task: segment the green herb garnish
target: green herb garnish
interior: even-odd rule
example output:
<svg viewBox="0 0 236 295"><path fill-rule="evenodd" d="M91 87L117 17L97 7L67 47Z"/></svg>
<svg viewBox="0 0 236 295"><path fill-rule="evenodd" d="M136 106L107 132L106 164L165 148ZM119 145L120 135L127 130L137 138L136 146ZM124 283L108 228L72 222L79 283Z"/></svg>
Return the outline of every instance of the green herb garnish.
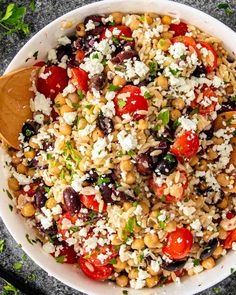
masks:
<svg viewBox="0 0 236 295"><path fill-rule="evenodd" d="M14 264L14 269L16 270L20 270L22 267L23 266L22 263L17 262L17 263Z"/></svg>
<svg viewBox="0 0 236 295"><path fill-rule="evenodd" d="M135 38L123 36L120 36L120 39L127 41L133 41L134 39Z"/></svg>
<svg viewBox="0 0 236 295"><path fill-rule="evenodd" d="M115 44L120 44L119 39L117 37L113 37L112 40Z"/></svg>
<svg viewBox="0 0 236 295"><path fill-rule="evenodd" d="M5 249L5 240L1 239L3 240L0 240L0 253L3 253Z"/></svg>
<svg viewBox="0 0 236 295"><path fill-rule="evenodd" d="M112 258L109 262L108 264L115 265L113 264L117 264L117 260L114 258Z"/></svg>
<svg viewBox="0 0 236 295"><path fill-rule="evenodd" d="M85 96L81 90L82 89L78 89L77 92L78 96L79 94L80 99L83 99Z"/></svg>
<svg viewBox="0 0 236 295"><path fill-rule="evenodd" d="M36 8L36 5L35 0L31 0L30 5L30 9L34 12Z"/></svg>
<svg viewBox="0 0 236 295"><path fill-rule="evenodd" d="M199 113L199 109L201 108L198 107L196 108L194 108L190 113L191 115L195 115L193 114Z"/></svg>
<svg viewBox="0 0 236 295"><path fill-rule="evenodd" d="M64 263L67 255L63 255L56 257L56 261L59 263Z"/></svg>
<svg viewBox="0 0 236 295"><path fill-rule="evenodd" d="M121 87L120 86L116 86L112 84L109 84L108 89L107 87L108 91L116 91L120 90Z"/></svg>
<svg viewBox="0 0 236 295"><path fill-rule="evenodd" d="M235 9L232 8L229 4L225 2L226 3L221 3L217 5L218 9L223 9L228 17L229 16L230 16L235 13Z"/></svg>
<svg viewBox="0 0 236 295"><path fill-rule="evenodd" d="M193 266L198 266L200 264L200 260L198 259L194 259L193 264L195 265Z"/></svg>
<svg viewBox="0 0 236 295"><path fill-rule="evenodd" d="M111 181L109 177L106 177L102 178L104 177L99 177L97 181L97 185L100 186L103 184L111 183L109 182Z"/></svg>
<svg viewBox="0 0 236 295"><path fill-rule="evenodd" d="M6 285L4 287L3 285L4 292L0 294L3 295L17 295L21 292L18 289L5 280L3 278L3 282L4 281Z"/></svg>
<svg viewBox="0 0 236 295"><path fill-rule="evenodd" d="M119 100L118 103L119 108L123 109L126 105L126 102L123 100Z"/></svg>
<svg viewBox="0 0 236 295"><path fill-rule="evenodd" d="M158 118L159 119L163 122L161 123L165 126L168 125L170 119L170 115L169 110L165 110L167 111L163 111L159 113Z"/></svg>
<svg viewBox="0 0 236 295"><path fill-rule="evenodd" d="M146 91L144 94L144 96L146 99L150 99L151 97L150 93Z"/></svg>

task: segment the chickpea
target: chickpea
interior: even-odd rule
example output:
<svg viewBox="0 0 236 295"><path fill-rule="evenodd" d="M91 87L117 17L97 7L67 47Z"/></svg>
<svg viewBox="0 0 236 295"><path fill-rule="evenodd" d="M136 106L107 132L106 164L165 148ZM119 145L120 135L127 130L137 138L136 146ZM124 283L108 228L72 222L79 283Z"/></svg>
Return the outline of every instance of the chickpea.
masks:
<svg viewBox="0 0 236 295"><path fill-rule="evenodd" d="M139 204L142 208L142 215L145 215L149 213L149 207L145 202L141 201Z"/></svg>
<svg viewBox="0 0 236 295"><path fill-rule="evenodd" d="M163 32L161 33L161 37L165 39L172 39L173 37L173 33L169 31L165 32Z"/></svg>
<svg viewBox="0 0 236 295"><path fill-rule="evenodd" d="M138 277L138 269L134 268L130 270L128 274L129 279L137 279Z"/></svg>
<svg viewBox="0 0 236 295"><path fill-rule="evenodd" d="M10 190L14 191L18 191L20 188L19 183L16 178L12 177L11 176L8 180L8 186Z"/></svg>
<svg viewBox="0 0 236 295"><path fill-rule="evenodd" d="M77 25L76 28L76 33L77 37L84 37L86 34L85 27L83 23L81 23Z"/></svg>
<svg viewBox="0 0 236 295"><path fill-rule="evenodd" d="M168 88L168 81L166 77L160 76L156 78L155 77L155 82L157 85L158 86L162 88L163 90L167 90Z"/></svg>
<svg viewBox="0 0 236 295"><path fill-rule="evenodd" d="M33 159L34 158L36 153L35 150L32 149L32 150L24 152L24 156L29 159Z"/></svg>
<svg viewBox="0 0 236 295"><path fill-rule="evenodd" d="M27 172L26 173L27 176L33 177L35 174L35 169L33 168L29 168Z"/></svg>
<svg viewBox="0 0 236 295"><path fill-rule="evenodd" d="M87 122L84 118L80 118L78 121L78 125L77 126L79 130L81 130L85 128L87 124Z"/></svg>
<svg viewBox="0 0 236 295"><path fill-rule="evenodd" d="M171 45L172 44L170 40L168 39L161 38L158 43L158 49L161 49L163 51L167 51Z"/></svg>
<svg viewBox="0 0 236 295"><path fill-rule="evenodd" d="M227 231L226 231L221 227L220 226L219 235L219 239L224 240L226 239L228 235Z"/></svg>
<svg viewBox="0 0 236 295"><path fill-rule="evenodd" d="M22 174L26 174L28 170L28 169L29 168L24 165L20 163L20 164L17 165L16 169L18 173Z"/></svg>
<svg viewBox="0 0 236 295"><path fill-rule="evenodd" d="M213 137L212 139L214 144L217 145L223 144L224 143L224 139L222 138Z"/></svg>
<svg viewBox="0 0 236 295"><path fill-rule="evenodd" d="M126 79L125 78L120 76L121 75L115 75L113 79L113 85L116 86L124 86L126 83Z"/></svg>
<svg viewBox="0 0 236 295"><path fill-rule="evenodd" d="M123 13L119 12L114 12L110 15L112 15L113 19L115 22L115 24L121 24L122 23L122 19L124 15Z"/></svg>
<svg viewBox="0 0 236 295"><path fill-rule="evenodd" d="M151 16L145 13L144 17L144 21L149 25L151 25L153 22L153 20Z"/></svg>
<svg viewBox="0 0 236 295"><path fill-rule="evenodd" d="M128 262L127 260L128 265L132 267L133 266L135 266L134 259L128 259Z"/></svg>
<svg viewBox="0 0 236 295"><path fill-rule="evenodd" d="M73 104L77 104L79 101L79 95L76 93L70 93L69 95L68 93L68 98L71 102Z"/></svg>
<svg viewBox="0 0 236 295"><path fill-rule="evenodd" d="M224 197L226 198L222 198L224 199L218 204L217 205L218 208L222 209L226 209L228 205L228 198Z"/></svg>
<svg viewBox="0 0 236 295"><path fill-rule="evenodd" d="M32 217L35 213L35 209L33 205L31 204L33 203L27 203L22 207L21 212L21 214L25 217Z"/></svg>
<svg viewBox="0 0 236 295"><path fill-rule="evenodd" d="M122 172L123 171L127 172L132 171L134 166L132 162L129 160L121 160L120 164L120 168Z"/></svg>
<svg viewBox="0 0 236 295"><path fill-rule="evenodd" d="M125 182L130 185L134 184L136 181L136 177L134 172L128 172L126 176L126 178Z"/></svg>
<svg viewBox="0 0 236 295"><path fill-rule="evenodd" d="M59 132L64 135L70 135L72 131L72 127L68 124L64 122L61 122L59 128Z"/></svg>
<svg viewBox="0 0 236 295"><path fill-rule="evenodd" d="M143 249L145 246L144 241L141 239L136 239L132 242L131 247L132 249L139 250Z"/></svg>
<svg viewBox="0 0 236 295"><path fill-rule="evenodd" d="M118 286L123 287L127 286L128 282L128 278L124 275L120 276L116 278L116 283Z"/></svg>
<svg viewBox="0 0 236 295"><path fill-rule="evenodd" d="M148 122L143 119L140 119L138 123L138 129L140 130L144 130L148 129Z"/></svg>
<svg viewBox="0 0 236 295"><path fill-rule="evenodd" d="M158 236L156 234L152 234L148 233L144 236L144 241L145 245L149 248L159 248L157 247L161 244L160 243Z"/></svg>
<svg viewBox="0 0 236 295"><path fill-rule="evenodd" d="M34 149L39 149L39 145L34 141L37 139L37 135L36 137L35 135L31 137L29 141L29 146Z"/></svg>
<svg viewBox="0 0 236 295"><path fill-rule="evenodd" d="M49 168L49 173L55 176L58 176L60 174L61 170L60 166L62 165L58 163L53 163L53 165L51 164Z"/></svg>
<svg viewBox="0 0 236 295"><path fill-rule="evenodd" d="M226 87L225 91L226 89L226 94L231 95L229 94L233 94L234 90L233 86L231 85L227 87Z"/></svg>
<svg viewBox="0 0 236 295"><path fill-rule="evenodd" d="M114 264L113 265L114 268L116 272L120 272L124 270L127 266L127 262L125 261L122 262L119 257L116 259L116 263Z"/></svg>
<svg viewBox="0 0 236 295"><path fill-rule="evenodd" d="M75 110L66 104L64 105L60 108L60 113L62 117L65 113L69 112L73 112Z"/></svg>
<svg viewBox="0 0 236 295"><path fill-rule="evenodd" d="M129 209L133 207L133 205L132 204L128 202L124 202L123 205L123 207L124 211L128 211Z"/></svg>
<svg viewBox="0 0 236 295"><path fill-rule="evenodd" d="M157 285L159 281L159 280L158 276L153 276L146 279L146 284L148 288L151 288Z"/></svg>
<svg viewBox="0 0 236 295"><path fill-rule="evenodd" d="M87 171L88 165L89 164L88 161L87 157L85 157L80 161L79 165L79 169L83 172Z"/></svg>
<svg viewBox="0 0 236 295"><path fill-rule="evenodd" d="M164 25L170 25L172 21L172 18L170 16L166 15L164 15L161 20Z"/></svg>
<svg viewBox="0 0 236 295"><path fill-rule="evenodd" d="M56 200L52 197L50 198L46 201L46 207L49 209L51 209L57 205L57 204Z"/></svg>
<svg viewBox="0 0 236 295"><path fill-rule="evenodd" d="M200 162L198 162L196 166L196 170L201 171L206 171L207 169L207 161L203 159L201 159Z"/></svg>
<svg viewBox="0 0 236 295"><path fill-rule="evenodd" d="M199 157L196 155L189 161L191 162L189 162L192 167L196 165L197 165L198 161L199 161Z"/></svg>
<svg viewBox="0 0 236 295"><path fill-rule="evenodd" d="M113 239L111 243L113 244L111 245L121 245L122 243L122 241L118 238L117 234Z"/></svg>
<svg viewBox="0 0 236 295"><path fill-rule="evenodd" d="M56 107L60 107L66 104L65 98L60 92L55 98L54 102L55 102Z"/></svg>
<svg viewBox="0 0 236 295"><path fill-rule="evenodd" d="M207 152L208 158L209 160L213 160L217 159L218 155L218 153L211 148L209 148Z"/></svg>
<svg viewBox="0 0 236 295"><path fill-rule="evenodd" d="M168 232L171 232L176 230L176 225L177 227L176 223L177 222L173 220L169 222L166 224L165 230Z"/></svg>
<svg viewBox="0 0 236 295"><path fill-rule="evenodd" d="M181 118L181 112L179 111L180 110L175 109L171 110L170 116L173 121L177 120L180 116Z"/></svg>
<svg viewBox="0 0 236 295"><path fill-rule="evenodd" d="M103 132L98 128L97 128L93 131L92 136L92 138L94 142L98 140L99 138L104 137Z"/></svg>
<svg viewBox="0 0 236 295"><path fill-rule="evenodd" d="M17 165L17 164L21 163L21 158L16 156L16 154L15 152L12 156L12 160L11 158L12 163Z"/></svg>
<svg viewBox="0 0 236 295"><path fill-rule="evenodd" d="M157 272L156 272L152 269L150 265L147 266L147 271L150 275L155 276L159 273Z"/></svg>
<svg viewBox="0 0 236 295"><path fill-rule="evenodd" d="M212 257L208 257L210 258L205 258L207 259L203 260L201 264L203 268L207 269L207 270L211 269L216 265L215 261Z"/></svg>
<svg viewBox="0 0 236 295"><path fill-rule="evenodd" d="M172 106L179 110L183 110L185 106L185 102L182 100L184 99L178 98L174 99L172 102Z"/></svg>
<svg viewBox="0 0 236 295"><path fill-rule="evenodd" d="M136 19L132 21L129 26L131 30L132 31L137 30L139 28L140 22L140 21Z"/></svg>
<svg viewBox="0 0 236 295"><path fill-rule="evenodd" d="M228 175L224 173L221 173L216 176L217 181L221 187L222 186L225 187L229 185L230 181L229 182L229 177Z"/></svg>
<svg viewBox="0 0 236 295"><path fill-rule="evenodd" d="M223 251L223 247L222 246L218 246L213 253L213 257L216 259L218 259L221 255Z"/></svg>

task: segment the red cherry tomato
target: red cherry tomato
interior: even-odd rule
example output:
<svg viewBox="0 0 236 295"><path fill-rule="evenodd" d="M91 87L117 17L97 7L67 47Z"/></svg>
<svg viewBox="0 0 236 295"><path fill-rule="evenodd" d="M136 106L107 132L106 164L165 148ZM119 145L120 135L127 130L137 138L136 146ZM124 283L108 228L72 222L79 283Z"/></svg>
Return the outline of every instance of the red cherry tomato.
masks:
<svg viewBox="0 0 236 295"><path fill-rule="evenodd" d="M188 186L188 181L187 174L183 171L181 171L180 174L179 182L182 186L183 190L183 193L181 197L177 198L177 197L170 194L166 195L165 194L164 192L167 187L168 186L164 183L160 186L157 185L152 176L149 180L149 186L150 188L158 198L162 200L162 198L165 203L175 203L183 199L186 190Z"/></svg>
<svg viewBox="0 0 236 295"><path fill-rule="evenodd" d="M227 220L228 219L230 219L234 218L235 214L231 212L228 212L226 215Z"/></svg>
<svg viewBox="0 0 236 295"><path fill-rule="evenodd" d="M193 238L192 234L188 229L184 228L178 228L173 232L169 233L167 236L167 240L166 245L162 248L162 252L167 256L171 258L171 259L178 260L185 258L191 250L193 242Z"/></svg>
<svg viewBox="0 0 236 295"><path fill-rule="evenodd" d="M99 208L100 204L96 199L96 195L85 195L81 194L79 197L82 204L89 209L96 210L94 211L99 211ZM106 211L107 207L106 203L105 205L104 203L103 210L104 211Z"/></svg>
<svg viewBox="0 0 236 295"><path fill-rule="evenodd" d="M71 77L71 79L77 89L81 90L85 95L88 90L88 73L85 71L79 68L71 68L72 79Z"/></svg>
<svg viewBox="0 0 236 295"><path fill-rule="evenodd" d="M217 101L214 101L213 102L212 98L215 98L215 100L218 98L215 92L209 87L204 87L202 88L202 92L200 95L202 95L202 100L199 102L197 102L199 95L200 94L196 93L196 95L195 100L191 102L191 106L193 109L198 108L199 108L199 113L203 115L205 115L209 114L213 111L214 111L217 104ZM204 106L202 103L206 101L208 103L209 100L212 103L207 106Z"/></svg>
<svg viewBox="0 0 236 295"><path fill-rule="evenodd" d="M108 265L97 267L87 261L88 260L81 257L79 259L80 267L84 274L91 279L98 281L103 281L107 279L111 276L113 269L112 265Z"/></svg>
<svg viewBox="0 0 236 295"><path fill-rule="evenodd" d="M62 92L64 88L68 85L68 81L69 79L67 75L67 70L63 68L56 66L53 66L49 67L44 70L44 74L51 74L45 79L39 77L38 80L37 88L39 92L43 94L47 97L49 97L53 100L57 95L58 93Z"/></svg>
<svg viewBox="0 0 236 295"><path fill-rule="evenodd" d="M181 36L185 35L188 31L188 29L187 24L186 24L182 22L178 23L180 24L170 24L170 31L174 31L174 36L178 36L182 35Z"/></svg>
<svg viewBox="0 0 236 295"><path fill-rule="evenodd" d="M82 63L85 56L85 52L81 50L77 50L75 57L75 59L78 63Z"/></svg>
<svg viewBox="0 0 236 295"><path fill-rule="evenodd" d="M95 266L99 267L100 266L108 265L112 258L116 257L118 254L113 245L106 245L102 246L99 246L97 250L95 250L93 254L84 253L83 258L90 256L88 257L90 258L86 258L86 260ZM98 258L100 254L103 254L107 256L105 259L102 260Z"/></svg>
<svg viewBox="0 0 236 295"><path fill-rule="evenodd" d="M77 254L74 250L73 246L70 246L66 245L64 242L62 243L63 249L61 249L59 255L60 257L64 257L63 262L64 263L68 264L72 264L77 263L78 257L77 259ZM55 257L55 255L56 254L52 253L52 256Z"/></svg>
<svg viewBox="0 0 236 295"><path fill-rule="evenodd" d="M34 66L42 67L45 66L45 62L43 61L39 61L35 63Z"/></svg>
<svg viewBox="0 0 236 295"><path fill-rule="evenodd" d="M108 28L109 31L113 33L114 30L118 30L120 31L117 35L113 35L113 37L117 37L119 39L117 40L122 40L122 37L126 37L128 38L132 37L132 32L130 28L124 25L119 25L115 26L112 26ZM106 30L101 34L100 39L101 40L105 38L106 38L105 31L106 33Z"/></svg>
<svg viewBox="0 0 236 295"><path fill-rule="evenodd" d="M139 87L130 85L126 85L128 86L125 86L119 91L114 99L116 114L117 115L121 117L126 114L129 114L134 120L138 120L144 118L145 116L146 115L138 114L138 111L147 111L148 109L148 103L147 101L141 93L141 91ZM120 98L120 96L124 96L122 95L127 94L127 98Z"/></svg>
<svg viewBox="0 0 236 295"><path fill-rule="evenodd" d="M70 228L75 226L75 224L78 218L76 214L72 216L69 212L65 212L60 218L57 223L57 229L59 234L61 234L61 238L66 241L66 240L72 236L73 232L70 232ZM66 226L66 222L68 219L68 226Z"/></svg>
<svg viewBox="0 0 236 295"><path fill-rule="evenodd" d="M202 57L202 59L206 67L208 73L210 73L217 68L217 64L218 58L217 54L214 48L210 45L207 43L198 41L197 44L200 44L202 48L206 48L208 51L208 56L206 57ZM201 57L201 54L200 55Z"/></svg>
<svg viewBox="0 0 236 295"><path fill-rule="evenodd" d="M227 249L232 249L232 245L235 241L236 243L236 229L235 229L231 231L230 230L229 234L224 242L224 248Z"/></svg>
<svg viewBox="0 0 236 295"><path fill-rule="evenodd" d="M177 137L171 149L171 152L180 160L185 159L189 160L197 153L199 146L199 141L198 136L195 132L191 131L186 131L181 135Z"/></svg>
<svg viewBox="0 0 236 295"><path fill-rule="evenodd" d="M199 55L199 51L197 47L196 48L196 43L194 39L192 37L186 36L177 36L173 38L172 41L173 44L177 42L179 42L183 43L186 47L191 47L196 51L197 55Z"/></svg>
<svg viewBox="0 0 236 295"><path fill-rule="evenodd" d="M28 187L30 187L28 191L20 190L20 191L19 193L23 195L28 195L29 197L33 197L38 187L39 187L39 183L32 183L28 185L30 186Z"/></svg>

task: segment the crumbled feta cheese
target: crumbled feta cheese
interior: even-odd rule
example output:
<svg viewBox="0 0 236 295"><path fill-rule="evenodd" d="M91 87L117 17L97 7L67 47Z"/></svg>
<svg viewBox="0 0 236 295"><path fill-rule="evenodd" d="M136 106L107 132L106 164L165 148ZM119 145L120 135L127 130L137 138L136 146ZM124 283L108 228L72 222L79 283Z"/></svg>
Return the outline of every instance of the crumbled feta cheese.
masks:
<svg viewBox="0 0 236 295"><path fill-rule="evenodd" d="M55 252L55 247L52 243L48 242L46 243L42 246L42 247L45 252L49 254L51 254Z"/></svg>
<svg viewBox="0 0 236 295"><path fill-rule="evenodd" d="M24 175L16 172L15 170L13 173L13 176L16 178L20 185L27 185L33 182L33 180L31 178Z"/></svg>
<svg viewBox="0 0 236 295"><path fill-rule="evenodd" d="M177 42L175 43L169 47L169 52L175 59L179 59L181 56L186 55L187 51L187 47L182 43L181 42Z"/></svg>
<svg viewBox="0 0 236 295"><path fill-rule="evenodd" d="M90 19L87 23L85 29L87 31L89 31L95 29L95 25L93 21Z"/></svg>
<svg viewBox="0 0 236 295"><path fill-rule="evenodd" d="M187 131L196 131L197 127L197 125L194 119L191 119L191 120L183 116L179 118L178 121L181 125L182 128Z"/></svg>
<svg viewBox="0 0 236 295"><path fill-rule="evenodd" d="M155 272L159 272L160 268L160 264L159 261L155 260L152 260L150 265L152 270Z"/></svg>
<svg viewBox="0 0 236 295"><path fill-rule="evenodd" d="M63 117L65 121L68 125L72 125L76 118L77 114L77 112L65 112L63 115Z"/></svg>
<svg viewBox="0 0 236 295"><path fill-rule="evenodd" d="M45 80L53 73L50 71L46 73L40 73L39 78L45 79Z"/></svg>
<svg viewBox="0 0 236 295"><path fill-rule="evenodd" d="M126 134L128 133L124 130L123 130L119 132L117 136L119 142L121 146L123 151L127 151L132 150L136 148L138 143L136 138L135 136L131 134Z"/></svg>
<svg viewBox="0 0 236 295"><path fill-rule="evenodd" d="M63 36L58 39L58 43L61 45L66 45L71 43L71 41L67 36Z"/></svg>
<svg viewBox="0 0 236 295"><path fill-rule="evenodd" d="M57 53L55 49L51 49L50 51L49 49L48 56L48 60L52 62L53 63L57 63L58 62L57 57Z"/></svg>
<svg viewBox="0 0 236 295"><path fill-rule="evenodd" d="M76 90L75 86L72 84L68 84L68 86L64 88L62 95L65 97L69 94L72 93L74 93Z"/></svg>
<svg viewBox="0 0 236 295"><path fill-rule="evenodd" d="M94 144L92 152L92 160L94 160L98 158L104 158L107 154L106 148L107 146L107 142L106 138L98 138L98 139Z"/></svg>
<svg viewBox="0 0 236 295"><path fill-rule="evenodd" d="M30 100L30 106L32 111L35 112L39 111L48 116L50 115L52 109L51 106L51 99L49 98L47 98L42 94L38 92L37 91L35 98Z"/></svg>

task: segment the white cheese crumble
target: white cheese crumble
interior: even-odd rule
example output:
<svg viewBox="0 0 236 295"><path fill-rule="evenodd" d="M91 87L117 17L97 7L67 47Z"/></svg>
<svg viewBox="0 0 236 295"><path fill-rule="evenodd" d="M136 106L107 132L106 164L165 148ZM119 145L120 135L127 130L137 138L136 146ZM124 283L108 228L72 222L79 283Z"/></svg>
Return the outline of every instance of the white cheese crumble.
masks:
<svg viewBox="0 0 236 295"><path fill-rule="evenodd" d="M63 117L65 121L68 125L72 125L76 118L77 114L77 112L65 112L63 115Z"/></svg>
<svg viewBox="0 0 236 295"><path fill-rule="evenodd" d="M182 128L187 131L196 131L197 127L197 125L194 119L191 119L191 120L183 116L179 118L178 121L181 125Z"/></svg>
<svg viewBox="0 0 236 295"><path fill-rule="evenodd" d="M32 112L34 112L39 111L48 116L50 115L52 109L51 106L51 99L49 98L47 98L42 94L38 92L37 91L35 98L30 100L30 105Z"/></svg>
<svg viewBox="0 0 236 295"><path fill-rule="evenodd" d="M117 136L119 142L123 151L127 151L132 150L136 148L138 143L136 137L132 134L126 134L128 133L124 130L123 130L119 132Z"/></svg>
<svg viewBox="0 0 236 295"><path fill-rule="evenodd" d="M94 144L92 152L92 160L94 160L98 158L102 158L106 156L107 154L106 148L107 144L107 142L106 138L98 138L98 139Z"/></svg>
<svg viewBox="0 0 236 295"><path fill-rule="evenodd" d="M58 43L61 45L66 45L71 43L71 41L67 36L63 36L58 39Z"/></svg>

